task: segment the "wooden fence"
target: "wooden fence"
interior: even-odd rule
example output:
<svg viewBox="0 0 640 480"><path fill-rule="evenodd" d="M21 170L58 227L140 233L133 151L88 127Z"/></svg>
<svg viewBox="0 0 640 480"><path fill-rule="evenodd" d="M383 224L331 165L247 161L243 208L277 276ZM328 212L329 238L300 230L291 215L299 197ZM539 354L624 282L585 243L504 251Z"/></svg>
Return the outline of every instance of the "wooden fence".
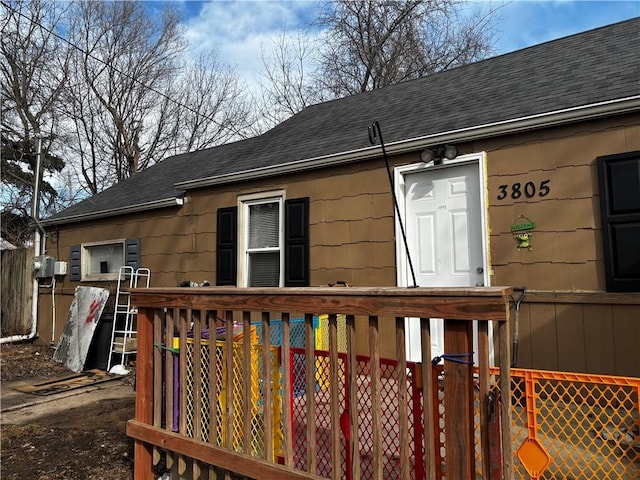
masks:
<svg viewBox="0 0 640 480"><path fill-rule="evenodd" d="M408 369L405 350L405 319L421 323L422 364L431 366L431 336L428 318L444 318L444 424L447 479L466 480L475 476L474 383L472 362L467 361L474 350L472 320L478 320L478 340L481 458L482 477L489 478L490 465L498 459L505 479L512 479L511 423L506 420L499 425L500 451L490 451L489 430L489 388L490 384L488 322L493 321L499 336L500 386L502 398L510 398L509 287L414 289L394 288L246 288L154 288L133 290L131 300L138 308L138 340L135 419L128 422L127 434L135 439L135 479L152 480L154 464L164 461L167 470L176 470L182 478L210 478L214 473L230 479L234 475L257 479L361 479L362 417L357 407L363 384L367 386L371 398L369 431L372 435L368 455L372 463L372 478L384 478L385 432L381 418L385 407L380 393L389 380L380 373L379 328L384 322L393 322L396 340L394 407L397 411L395 457L399 471L394 478L415 478L411 466L417 462L424 466L426 478L435 478L436 446L434 435L442 427L434 425L435 413L433 368ZM294 399L306 410L304 430L299 430L291 416L294 393L286 372L291 372L290 319L304 317L306 359L315 358L313 336L314 314L329 314L329 337L328 362L323 364L328 411L319 414L317 405L318 367L308 360L303 366L304 386ZM323 420L327 426L329 475L319 472L316 427ZM277 318L281 329L281 344L276 350L283 379L274 384L273 351L270 339L271 321ZM407 397L408 373L419 371L419 420L408 414L412 404ZM359 369L354 347L356 335L367 335L369 348L368 369ZM346 315L346 362L339 359L336 315ZM303 431L304 468L297 467L292 438L300 438ZM256 355L251 323L260 322L262 337ZM259 364L261 390L257 402L251 374ZM257 423L262 432L260 449L253 444L251 426ZM241 362L240 386L233 385L235 361ZM501 403L501 418L511 419L511 403ZM230 351L242 349L238 361Z"/></svg>
<svg viewBox="0 0 640 480"><path fill-rule="evenodd" d="M33 249L20 248L13 250L3 250L1 256L1 282L0 286L1 316L1 331L2 337L28 334L31 326L31 310L33 290L32 282L33 262Z"/></svg>

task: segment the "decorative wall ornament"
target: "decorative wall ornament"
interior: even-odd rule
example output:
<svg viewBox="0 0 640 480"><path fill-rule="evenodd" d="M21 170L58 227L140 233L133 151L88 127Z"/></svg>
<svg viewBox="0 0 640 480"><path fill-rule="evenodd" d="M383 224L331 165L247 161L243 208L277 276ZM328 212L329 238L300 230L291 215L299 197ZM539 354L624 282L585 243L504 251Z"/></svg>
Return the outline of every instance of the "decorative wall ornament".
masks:
<svg viewBox="0 0 640 480"><path fill-rule="evenodd" d="M535 223L523 215L520 215L513 224L510 229L517 243L516 249L519 251L524 248L530 251L533 249L531 242L532 230L536 227Z"/></svg>

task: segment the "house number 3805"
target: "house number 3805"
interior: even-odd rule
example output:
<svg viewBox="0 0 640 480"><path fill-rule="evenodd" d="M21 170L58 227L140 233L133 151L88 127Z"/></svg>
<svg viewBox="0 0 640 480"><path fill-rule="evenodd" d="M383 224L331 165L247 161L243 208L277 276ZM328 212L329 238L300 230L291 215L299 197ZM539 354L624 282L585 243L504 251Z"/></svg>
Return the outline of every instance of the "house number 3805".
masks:
<svg viewBox="0 0 640 480"><path fill-rule="evenodd" d="M518 199L523 196L527 198L532 198L536 196L541 197L547 196L550 192L549 179L545 179L538 184L530 181L524 184L517 182L518 183L500 185L498 188L499 190L499 195L497 196L497 200L502 200L508 197L512 199Z"/></svg>

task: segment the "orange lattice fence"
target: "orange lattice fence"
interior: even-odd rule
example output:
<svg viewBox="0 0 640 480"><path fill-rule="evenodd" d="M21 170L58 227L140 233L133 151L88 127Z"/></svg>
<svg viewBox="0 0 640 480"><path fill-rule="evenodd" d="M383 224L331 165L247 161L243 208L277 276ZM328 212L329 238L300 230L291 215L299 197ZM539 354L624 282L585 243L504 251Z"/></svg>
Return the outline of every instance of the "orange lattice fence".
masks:
<svg viewBox="0 0 640 480"><path fill-rule="evenodd" d="M640 479L640 423L639 414L640 378L579 374L563 372L511 369L513 409L512 420L514 444L516 478L549 479Z"/></svg>
<svg viewBox="0 0 640 480"><path fill-rule="evenodd" d="M632 480L640 478L640 378L581 374L565 372L511 369L512 385L512 428L514 456L514 478L530 479ZM481 478L480 431L476 427L476 464L477 478ZM438 479L446 478L445 456L441 454ZM438 399L440 406L445 395L441 388L433 388ZM479 402L476 394L476 425L479 425ZM492 372L496 384L500 369L494 368ZM435 452L446 452L446 445L439 445ZM444 415L441 407L436 414ZM433 375L437 382L440 375ZM435 439L444 438L437 434Z"/></svg>

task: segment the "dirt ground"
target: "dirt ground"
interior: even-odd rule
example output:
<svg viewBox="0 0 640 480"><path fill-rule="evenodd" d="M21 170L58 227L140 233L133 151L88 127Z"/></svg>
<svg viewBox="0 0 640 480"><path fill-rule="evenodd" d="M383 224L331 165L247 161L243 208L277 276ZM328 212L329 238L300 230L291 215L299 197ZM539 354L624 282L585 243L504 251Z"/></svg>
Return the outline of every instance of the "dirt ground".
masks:
<svg viewBox="0 0 640 480"><path fill-rule="evenodd" d="M94 388L92 392L79 392L63 399L47 399L37 407L24 407L7 413L3 411L0 438L0 477L4 480L80 480L84 479L109 480L124 480L133 478L133 440L127 437L125 432L126 421L134 417L133 383L131 374L105 383L100 389ZM39 379L71 373L63 366L52 360L53 350L46 346L25 343L0 345L0 378L3 383L30 378ZM130 394L125 390L117 398L108 392L119 389L130 389Z"/></svg>

